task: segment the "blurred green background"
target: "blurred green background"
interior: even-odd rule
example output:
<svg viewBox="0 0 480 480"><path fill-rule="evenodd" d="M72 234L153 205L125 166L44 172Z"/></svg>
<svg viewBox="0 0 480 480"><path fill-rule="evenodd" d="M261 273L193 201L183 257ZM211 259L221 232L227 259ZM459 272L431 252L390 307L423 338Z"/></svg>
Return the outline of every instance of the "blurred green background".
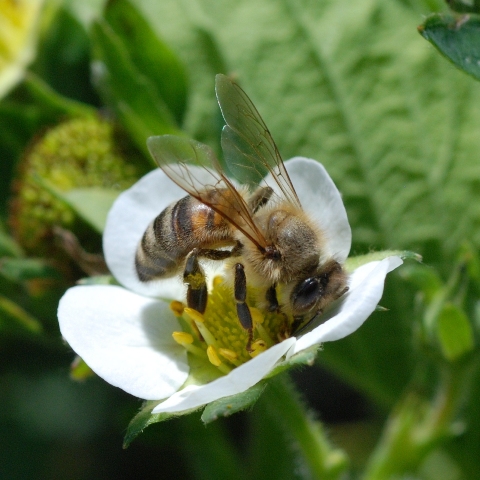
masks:
<svg viewBox="0 0 480 480"><path fill-rule="evenodd" d="M293 438L264 398L251 410L204 426L196 414L149 427L128 449L122 450L123 435L142 402L90 375L88 369L70 368L75 354L61 341L55 311L62 293L80 278L102 272L101 234L105 213L117 194L154 166L144 144L147 136L180 132L212 146L218 153L222 119L214 94L214 75L228 73L246 90L268 125L284 159L299 155L322 161L342 193L353 232L352 255L387 249L407 249L423 255L424 264L409 263L388 277L382 306L358 332L341 341L325 345L314 366L292 375L306 404L325 425L331 442L350 457L349 478L374 478L375 459L396 459L395 478L454 480L478 478L480 441L478 350L480 263L477 252L480 245L480 89L477 80L479 24L474 3L450 2L458 12L473 11L468 19L450 11L447 16L424 17L433 12L447 12L447 5L435 0L238 0L24 1L0 0L0 479L235 478L312 479ZM417 27L425 21L422 33L471 76L454 67L418 34ZM66 248L67 232L73 232L80 243Z"/></svg>

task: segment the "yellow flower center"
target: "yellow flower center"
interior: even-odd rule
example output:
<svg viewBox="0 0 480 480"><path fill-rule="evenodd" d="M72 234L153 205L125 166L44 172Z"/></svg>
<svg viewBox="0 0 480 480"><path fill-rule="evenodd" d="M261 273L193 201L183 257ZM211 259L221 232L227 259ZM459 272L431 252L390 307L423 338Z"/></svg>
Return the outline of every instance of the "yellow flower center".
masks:
<svg viewBox="0 0 480 480"><path fill-rule="evenodd" d="M255 291L249 289L248 302L252 315L253 323L253 340L248 351L247 346L249 334L241 325L236 312L236 306L232 287L224 282L221 277L214 278L213 289L209 292L207 308L204 314L184 306L181 302L175 301L171 303L171 308L175 315L182 318L190 330L186 332L174 332L173 337L175 341L183 346L191 353L205 356L211 364L219 368L222 373L228 373L231 369L244 363L289 336L290 328L290 323L285 315L274 312L262 311L255 306Z"/></svg>

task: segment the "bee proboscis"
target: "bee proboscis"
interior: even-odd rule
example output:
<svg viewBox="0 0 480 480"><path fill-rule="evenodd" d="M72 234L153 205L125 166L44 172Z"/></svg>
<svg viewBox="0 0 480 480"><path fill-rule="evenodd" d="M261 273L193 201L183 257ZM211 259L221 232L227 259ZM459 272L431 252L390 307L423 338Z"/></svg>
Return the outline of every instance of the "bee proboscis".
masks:
<svg viewBox="0 0 480 480"><path fill-rule="evenodd" d="M203 314L208 300L207 283L199 260L204 259L228 261L227 266L233 270L233 288L239 322L249 334L248 350L252 339L252 317L247 301L247 283L264 290L263 303L267 310L281 312L290 319L290 335L310 321L348 290L346 273L339 261L323 256L324 234L303 210L278 150L268 129L252 102L239 86L224 75L216 75L216 94L226 124L222 132L222 146L226 159L225 165L221 164L209 147L196 141L170 135L151 137L148 142L150 151L158 164L168 177L189 194L170 205L151 222L144 234L137 251L135 263L139 279L144 282L182 274L187 287L187 305ZM263 179L267 172L272 180L269 186ZM228 177L227 173L243 185L238 186Z"/></svg>

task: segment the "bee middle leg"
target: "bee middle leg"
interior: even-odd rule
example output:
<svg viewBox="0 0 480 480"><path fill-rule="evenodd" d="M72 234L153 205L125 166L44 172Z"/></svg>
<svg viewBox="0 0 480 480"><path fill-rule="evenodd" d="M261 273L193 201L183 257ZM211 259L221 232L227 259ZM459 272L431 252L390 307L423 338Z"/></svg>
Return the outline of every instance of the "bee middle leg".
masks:
<svg viewBox="0 0 480 480"><path fill-rule="evenodd" d="M212 260L223 260L233 256L239 256L243 247L239 241L232 250L201 249L196 248L191 251L187 258L183 276L184 283L188 286L187 291L187 304L189 308L192 308L203 314L205 312L208 298L208 292L205 274L199 263L199 258L206 258Z"/></svg>
<svg viewBox="0 0 480 480"><path fill-rule="evenodd" d="M234 293L238 318L243 329L247 331L248 337L246 348L249 353L251 350L251 346L253 339L253 322L250 309L246 302L247 288L246 277L243 265L239 263L235 264L234 289Z"/></svg>

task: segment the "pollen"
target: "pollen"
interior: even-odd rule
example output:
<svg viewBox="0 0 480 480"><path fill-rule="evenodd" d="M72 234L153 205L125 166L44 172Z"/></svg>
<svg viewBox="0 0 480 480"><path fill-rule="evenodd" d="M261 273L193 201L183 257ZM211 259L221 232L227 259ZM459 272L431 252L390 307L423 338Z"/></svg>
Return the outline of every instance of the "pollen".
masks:
<svg viewBox="0 0 480 480"><path fill-rule="evenodd" d="M249 331L243 328L238 318L234 296L233 287L225 282L222 277L218 276L213 279L208 296L207 308L203 314L177 301L173 301L169 306L175 315L182 319L185 332L174 332L173 337L176 342L184 347L189 353L202 358L210 364L216 367L222 374L226 374L234 368L252 359L288 336L291 328L286 315L267 311L257 306L255 299L263 296L265 292L257 291L248 285L247 303L252 314L253 330L253 339L249 337Z"/></svg>

